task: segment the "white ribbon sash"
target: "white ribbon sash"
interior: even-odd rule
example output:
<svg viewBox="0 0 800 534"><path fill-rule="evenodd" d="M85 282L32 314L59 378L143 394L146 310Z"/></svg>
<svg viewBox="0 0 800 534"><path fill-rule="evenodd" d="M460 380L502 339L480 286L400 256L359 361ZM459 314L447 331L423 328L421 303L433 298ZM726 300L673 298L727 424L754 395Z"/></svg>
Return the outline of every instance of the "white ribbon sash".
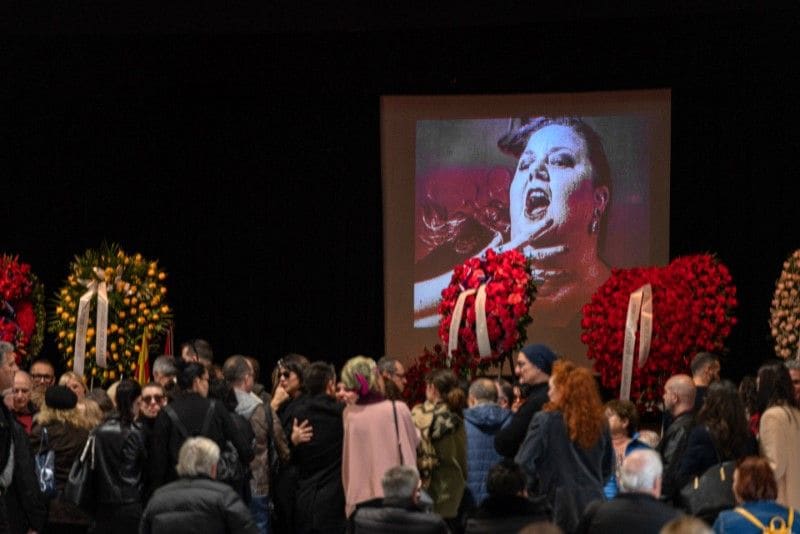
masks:
<svg viewBox="0 0 800 534"><path fill-rule="evenodd" d="M107 284L104 270L94 266L93 271L96 279L88 280L80 280L81 284L87 287L87 291L80 297L76 321L76 327L73 372L83 376L85 359L86 338L91 300L93 296L97 295L97 311L95 329L96 334L95 345L97 365L103 368L107 368L106 356L107 338L108 305Z"/></svg>
<svg viewBox="0 0 800 534"><path fill-rule="evenodd" d="M479 353L480 357L487 357L491 355L491 348L489 340L485 306L486 304L486 284L481 284L478 289L469 289L461 292L457 300L454 308L450 326L447 356L449 365L452 356L452 352L457 349L458 345L459 329L465 304L466 298L471 295L476 294L475 302L476 322L476 335Z"/></svg>
<svg viewBox="0 0 800 534"><path fill-rule="evenodd" d="M625 330L620 396L620 400L629 400L632 378L634 351L636 338L637 326L639 331L639 350L638 367L643 368L649 355L652 333L653 312L652 293L652 286L648 283L635 290L630 296L628 306Z"/></svg>

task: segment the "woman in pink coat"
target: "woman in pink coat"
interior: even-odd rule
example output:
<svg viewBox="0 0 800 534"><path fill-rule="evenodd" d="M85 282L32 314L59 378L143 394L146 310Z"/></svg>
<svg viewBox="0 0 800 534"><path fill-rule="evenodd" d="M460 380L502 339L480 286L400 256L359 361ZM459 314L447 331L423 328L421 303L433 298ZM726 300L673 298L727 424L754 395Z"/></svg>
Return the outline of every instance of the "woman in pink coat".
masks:
<svg viewBox="0 0 800 534"><path fill-rule="evenodd" d="M343 415L344 433L342 475L346 501L346 515L350 517L358 505L384 496L381 481L386 470L398 465L416 466L416 450L419 440L408 408L404 402L386 400L383 395L383 383L374 360L363 356L356 356L347 362L341 371L341 381L348 390L356 394L357 400L345 408Z"/></svg>

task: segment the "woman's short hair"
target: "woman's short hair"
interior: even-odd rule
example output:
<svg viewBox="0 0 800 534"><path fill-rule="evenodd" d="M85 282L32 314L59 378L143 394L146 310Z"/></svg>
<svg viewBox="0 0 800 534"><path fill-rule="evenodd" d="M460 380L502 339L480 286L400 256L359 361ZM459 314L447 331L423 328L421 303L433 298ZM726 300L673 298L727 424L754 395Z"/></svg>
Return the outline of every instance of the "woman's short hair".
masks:
<svg viewBox="0 0 800 534"><path fill-rule="evenodd" d="M181 477L212 476L214 467L219 462L220 450L218 445L208 438L202 437L194 437L186 440L179 450L178 463L176 466L176 472Z"/></svg>
<svg viewBox="0 0 800 534"><path fill-rule="evenodd" d="M365 387L368 391L375 392L379 391L379 387L377 365L373 359L365 356L355 356L347 361L343 367L341 373L341 380L347 389L358 392L359 395L366 394Z"/></svg>
<svg viewBox="0 0 800 534"><path fill-rule="evenodd" d="M628 436L632 435L638 430L639 418L638 411L634 403L628 400L614 399L607 402L605 405L606 410L609 410L615 414L621 419L626 419L628 422L627 432Z"/></svg>
<svg viewBox="0 0 800 534"><path fill-rule="evenodd" d="M733 488L735 493L739 498L743 502L763 500L775 500L778 494L777 485L773 471L767 459L755 456L751 456L743 459L736 468L736 478Z"/></svg>

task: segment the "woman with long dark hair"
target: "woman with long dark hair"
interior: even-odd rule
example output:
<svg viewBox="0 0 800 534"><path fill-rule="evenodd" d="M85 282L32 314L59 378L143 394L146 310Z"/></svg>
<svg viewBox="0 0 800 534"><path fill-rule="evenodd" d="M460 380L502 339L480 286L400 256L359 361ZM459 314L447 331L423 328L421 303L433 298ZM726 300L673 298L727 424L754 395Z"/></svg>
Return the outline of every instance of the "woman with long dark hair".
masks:
<svg viewBox="0 0 800 534"><path fill-rule="evenodd" d="M723 380L710 384L702 409L697 416L697 424L690 434L685 452L682 459L679 471L680 488L693 477L702 475L707 469L718 463L759 454L755 438L749 429L743 404L736 387L729 381Z"/></svg>
<svg viewBox="0 0 800 534"><path fill-rule="evenodd" d="M553 366L548 393L550 401L532 419L530 429L515 459L525 472L528 478L529 495L544 495L553 509L555 522L568 533L574 531L585 508L591 501L604 499L603 486L613 472L613 450L604 409L596 383L590 371L566 361L557 361Z"/></svg>
<svg viewBox="0 0 800 534"><path fill-rule="evenodd" d="M209 389L209 373L200 363L176 361L178 372L176 379L179 390L172 402L163 408L157 417L154 425L153 436L154 451L150 462L151 470L151 480L156 488L177 478L174 467L177 463L180 447L187 437L201 435L214 441L224 451L226 441L230 441L238 452L239 460L246 465L253 459L252 445L237 430L225 406L220 402L215 402L211 409L212 401L207 398Z"/></svg>
<svg viewBox="0 0 800 534"><path fill-rule="evenodd" d="M417 462L423 483L433 500L434 511L451 523L457 516L466 485L467 469L466 433L462 414L466 403L466 397L451 369L440 369L431 372L425 377L426 387L426 401L422 404L415 406L411 413L415 425L420 432L422 439L417 456Z"/></svg>
<svg viewBox="0 0 800 534"><path fill-rule="evenodd" d="M134 421L138 417L141 388L137 382L124 378L118 385L116 393L116 411L94 431L95 440L94 487L96 501L94 533L137 533L143 508L142 497L143 484L142 471L146 456L145 443L140 425Z"/></svg>
<svg viewBox="0 0 800 534"><path fill-rule="evenodd" d="M800 410L795 396L790 374L782 363L762 366L758 373L758 395L759 405L762 415L760 421L760 447L762 454L769 462L774 472L777 485L777 502L787 507L800 508L800 456L797 452L797 446L800 441Z"/></svg>

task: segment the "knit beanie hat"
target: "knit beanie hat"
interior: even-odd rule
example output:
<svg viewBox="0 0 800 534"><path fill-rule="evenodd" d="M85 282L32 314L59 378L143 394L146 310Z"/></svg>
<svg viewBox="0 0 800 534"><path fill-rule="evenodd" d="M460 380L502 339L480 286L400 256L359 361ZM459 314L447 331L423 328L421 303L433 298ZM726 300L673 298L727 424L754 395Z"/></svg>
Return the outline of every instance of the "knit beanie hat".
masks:
<svg viewBox="0 0 800 534"><path fill-rule="evenodd" d="M550 375L552 371L552 366L557 357L550 348L543 344L534 344L524 347L521 351L529 361L547 375Z"/></svg>
<svg viewBox="0 0 800 534"><path fill-rule="evenodd" d="M50 408L64 410L68 410L74 408L77 403L77 395L66 386L52 386L45 391L45 403Z"/></svg>

